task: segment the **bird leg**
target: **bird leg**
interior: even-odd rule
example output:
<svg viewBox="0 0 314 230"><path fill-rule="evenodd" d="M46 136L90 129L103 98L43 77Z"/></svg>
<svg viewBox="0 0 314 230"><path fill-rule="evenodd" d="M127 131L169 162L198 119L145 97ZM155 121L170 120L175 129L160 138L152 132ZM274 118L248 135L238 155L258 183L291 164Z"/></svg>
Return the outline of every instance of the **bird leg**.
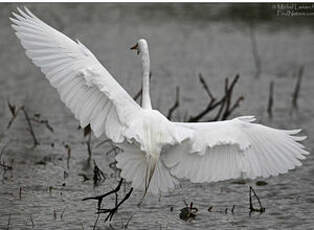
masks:
<svg viewBox="0 0 314 230"><path fill-rule="evenodd" d="M146 195L148 191L149 186L155 170L156 169L157 161L158 163L158 158L148 155L147 156L147 164L145 176L145 185L144 192L143 196L137 206L140 206L143 202Z"/></svg>

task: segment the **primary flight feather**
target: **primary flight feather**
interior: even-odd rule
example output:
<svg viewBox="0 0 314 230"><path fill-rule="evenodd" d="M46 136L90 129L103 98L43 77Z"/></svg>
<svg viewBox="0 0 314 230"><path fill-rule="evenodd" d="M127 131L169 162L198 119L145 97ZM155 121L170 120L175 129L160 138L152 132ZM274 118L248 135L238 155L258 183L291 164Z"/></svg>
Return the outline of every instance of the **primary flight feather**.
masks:
<svg viewBox="0 0 314 230"><path fill-rule="evenodd" d="M255 117L251 116L239 117L231 120L215 122L197 123L172 122L156 110L152 109L149 93L149 84L150 62L147 41L141 38L134 47L140 55L142 63L142 79L143 93L142 106L139 106L100 63L92 53L79 41L75 42L60 32L46 24L25 8L24 12L18 8L19 14L13 12L14 18L10 18L14 24L12 26L26 51L26 55L41 69L52 86L56 88L62 100L80 122L82 128L90 124L96 137L104 135L124 151L116 155L117 165L122 171L121 176L132 183L133 187L144 191L144 195L148 192L154 193L167 192L178 184L178 179L183 178L196 182L208 182L226 180L243 176L247 178L266 177L282 173L301 165L301 161L308 153L300 142L307 137L296 136L301 130L280 130L253 123Z"/></svg>

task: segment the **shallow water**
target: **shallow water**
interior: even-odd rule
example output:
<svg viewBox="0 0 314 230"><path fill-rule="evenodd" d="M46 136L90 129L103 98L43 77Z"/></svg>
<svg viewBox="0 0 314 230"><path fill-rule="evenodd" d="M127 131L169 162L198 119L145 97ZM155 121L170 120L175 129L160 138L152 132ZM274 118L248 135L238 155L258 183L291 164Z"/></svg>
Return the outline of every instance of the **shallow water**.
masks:
<svg viewBox="0 0 314 230"><path fill-rule="evenodd" d="M175 87L179 86L181 90L181 105L174 117L182 116L186 113L192 115L207 105L208 99L197 80L197 73L202 72L215 95L223 95L224 78L240 74L240 80L235 89L235 96L243 95L245 100L232 116L255 114L259 122L275 127L289 129L302 128L309 139L304 142L310 152L314 145L313 108L314 35L311 25L276 24L266 20L256 24L255 31L262 68L260 79L254 79L255 69L248 26L244 22L229 19L219 20L202 16L185 16L184 9L177 6L162 11L151 5L79 4L29 4L30 9L41 18L73 38L77 38L93 51L98 58L127 90L133 96L140 88L140 62L128 48L140 37L145 37L149 41L152 63L152 95L154 107L166 114L175 97ZM60 101L56 92L48 83L37 68L27 59L11 28L7 19L15 4L1 4L0 56L1 66L0 89L1 146L10 141L2 157L5 162L13 165L13 170L3 173L0 188L0 228L5 229L9 225L10 229L91 229L96 219L96 201L80 201L84 197L104 193L115 187L118 181L108 163L114 162L113 156L105 154L111 145L95 146L101 141L93 139L93 158L109 178L99 186L94 187L92 180L83 182L80 172L93 177L93 163L89 168L87 161L88 155L82 132L76 128L79 124ZM254 180L244 184L236 184L231 181L207 184L192 184L186 181L176 191L157 197L148 196L141 209L136 206L142 194L135 192L113 219L112 226L120 230L132 215L128 229L308 229L312 229L314 224L314 180L313 155L309 155L303 166L291 171L287 174L265 179L268 184L264 186L256 186ZM40 113L43 119L48 119L54 130L53 134L41 125L33 125L40 143L39 147L31 148L32 140L27 130L27 126L22 116L15 121L9 131L5 129L11 116L5 103L8 99L16 105L24 104L30 113ZM253 213L250 217L248 211L248 185L253 185L267 211L262 214ZM296 80L295 75L301 65L305 65L298 110L290 114L292 94ZM199 213L195 220L189 223L179 219L180 209L184 207L184 201L193 202ZM272 79L275 83L275 95L273 120L269 119L266 112L269 83ZM67 168L67 153L64 143L71 145L71 157ZM100 218L97 225L99 229L111 229ZM210 13L219 12L220 6L206 6ZM223 212L227 207L230 211L231 205L236 205L234 214ZM128 186L124 184L120 197L128 191ZM113 198L106 200L106 206L113 205ZM214 212L207 212L208 206L214 206ZM65 179L64 172L69 174Z"/></svg>

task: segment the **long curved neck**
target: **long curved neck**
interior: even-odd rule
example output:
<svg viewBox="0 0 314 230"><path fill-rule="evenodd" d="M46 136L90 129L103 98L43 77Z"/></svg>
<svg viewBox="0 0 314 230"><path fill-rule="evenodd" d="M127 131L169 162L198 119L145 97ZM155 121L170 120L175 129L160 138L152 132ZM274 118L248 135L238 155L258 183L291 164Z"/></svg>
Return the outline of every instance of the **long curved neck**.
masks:
<svg viewBox="0 0 314 230"><path fill-rule="evenodd" d="M150 96L150 60L148 48L146 48L141 52L142 66L142 108L151 110L152 108Z"/></svg>

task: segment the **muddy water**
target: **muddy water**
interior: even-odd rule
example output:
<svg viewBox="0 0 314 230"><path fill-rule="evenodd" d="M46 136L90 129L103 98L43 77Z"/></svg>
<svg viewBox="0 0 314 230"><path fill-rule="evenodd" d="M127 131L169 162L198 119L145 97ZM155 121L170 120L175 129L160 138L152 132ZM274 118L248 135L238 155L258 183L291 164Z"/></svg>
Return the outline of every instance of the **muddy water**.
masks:
<svg viewBox="0 0 314 230"><path fill-rule="evenodd" d="M260 122L274 127L287 129L302 128L309 137L305 144L311 152L314 145L313 101L314 43L313 31L310 25L276 24L269 21L256 23L255 32L262 68L260 79L254 79L255 68L248 26L243 21L219 20L198 16L186 16L179 6L155 10L154 6L102 4L98 5L78 4L30 4L30 8L40 17L73 38L77 38L93 51L99 59L128 91L133 96L140 87L140 62L129 49L140 36L149 40L152 62L152 91L153 105L166 115L175 98L175 87L180 86L182 104L176 114L177 119L187 113L192 115L207 105L207 96L198 83L197 74L202 72L214 94L218 96L223 94L224 78L240 74L240 81L235 90L235 96L243 95L245 100L232 116L254 114ZM77 129L78 123L60 101L56 92L25 56L10 27L7 18L16 5L1 5L0 56L1 69L0 86L1 146L10 141L1 158L14 169L5 173L1 168L0 203L0 229L23 229L91 229L97 217L95 213L96 201L80 201L84 197L103 193L115 187L118 181L109 165L113 160L113 156L104 154L110 149L110 145L96 146L100 141L93 138L93 157L108 179L96 188L91 180L83 181L82 173L91 178L93 174L93 163L89 164L86 144L81 131ZM112 227L119 230L130 219L128 229L312 229L314 224L314 181L313 154L304 161L303 166L284 175L265 179L268 184L264 186L256 186L254 180L244 184L237 184L230 181L207 184L192 184L186 181L174 192L158 197L148 196L141 209L136 206L142 194L135 192L114 218ZM32 140L23 117L19 116L10 129L5 130L11 116L5 102L9 99L14 104L25 105L30 114L40 113L42 119L48 119L54 130L54 134L41 125L34 124L34 129L40 143L38 147L32 148ZM248 215L248 185L253 185L266 209L264 214ZM298 111L290 114L291 96L295 83L297 70L304 64L304 72ZM179 219L178 214L184 206L183 200L192 201L199 210L199 214L193 222L187 223ZM273 119L269 119L265 111L270 80L275 81L275 95ZM101 216L97 225L99 229L110 229ZM208 12L220 12L220 6L207 6ZM233 205L237 205L234 214L223 212L226 208L230 209ZM68 156L65 144L71 146L71 156L67 167ZM123 185L120 198L129 190L128 185ZM106 199L105 206L113 205L114 197ZM208 206L214 206L214 212L207 212Z"/></svg>

